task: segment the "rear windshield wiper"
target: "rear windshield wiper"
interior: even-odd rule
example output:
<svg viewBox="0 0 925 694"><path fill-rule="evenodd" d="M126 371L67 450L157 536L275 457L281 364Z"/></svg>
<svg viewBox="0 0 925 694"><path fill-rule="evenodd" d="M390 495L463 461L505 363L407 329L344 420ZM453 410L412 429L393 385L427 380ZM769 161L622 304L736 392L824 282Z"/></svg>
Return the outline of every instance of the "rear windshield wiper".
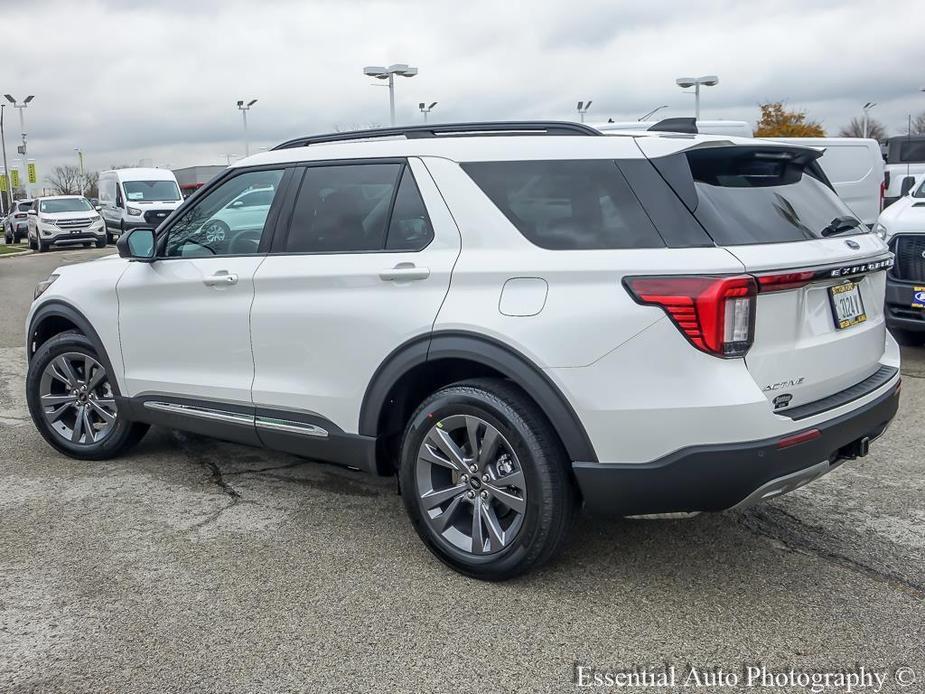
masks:
<svg viewBox="0 0 925 694"><path fill-rule="evenodd" d="M861 221L851 216L843 216L834 218L829 225L822 229L820 233L822 237L828 237L852 230L861 226Z"/></svg>

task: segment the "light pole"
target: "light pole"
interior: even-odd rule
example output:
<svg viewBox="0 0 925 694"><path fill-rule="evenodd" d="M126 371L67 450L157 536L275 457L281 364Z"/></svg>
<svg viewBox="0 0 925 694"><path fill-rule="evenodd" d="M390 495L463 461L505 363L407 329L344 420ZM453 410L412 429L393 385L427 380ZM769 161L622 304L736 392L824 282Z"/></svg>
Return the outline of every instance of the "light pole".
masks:
<svg viewBox="0 0 925 694"><path fill-rule="evenodd" d="M876 103L872 102L867 102L863 107L864 118L863 133L863 138L868 138L869 134L869 126L870 120L869 115L869 111L877 105Z"/></svg>
<svg viewBox="0 0 925 694"><path fill-rule="evenodd" d="M16 99L9 94L4 94L5 98L19 111L19 115L22 144L18 149L21 156L23 168L23 173L27 175L25 183L25 191L28 198L30 191L28 180L27 165L27 135L24 123L24 111L28 106L30 102L34 99L34 95L30 95L25 98L22 103L18 103Z"/></svg>
<svg viewBox="0 0 925 694"><path fill-rule="evenodd" d="M237 100L237 108L242 112L243 122L244 139L245 157L249 156L249 143L247 127L247 111L259 100L255 98L245 104L245 100Z"/></svg>
<svg viewBox="0 0 925 694"><path fill-rule="evenodd" d="M695 101L695 120L700 120L700 86L714 86L718 84L718 77L714 75L708 75L694 78L686 77L678 78L675 84L684 89L694 87Z"/></svg>
<svg viewBox="0 0 925 694"><path fill-rule="evenodd" d="M5 141L4 120L5 108L6 104L0 104L0 141L2 141L2 151L4 175L6 176L7 185L6 202L4 208L4 212L12 209L12 181L7 161ZM2 199L2 193L0 193L0 199Z"/></svg>
<svg viewBox="0 0 925 694"><path fill-rule="evenodd" d="M413 77L418 74L418 68L410 66L406 64L394 64L387 67L375 66L370 66L364 67L363 74L381 80L388 80L389 95L390 103L390 123L394 128L395 122L394 76Z"/></svg>
<svg viewBox="0 0 925 694"><path fill-rule="evenodd" d="M580 101L577 104L577 111L579 115L580 122L584 122L585 116L589 109L593 101L590 100L586 102Z"/></svg>
<svg viewBox="0 0 925 694"><path fill-rule="evenodd" d="M84 165L83 154L80 148L74 148L74 151L77 152L79 161L79 173L80 177L79 180L80 192L81 196L85 196L85 180Z"/></svg>
<svg viewBox="0 0 925 694"><path fill-rule="evenodd" d="M423 102L419 102L419 109L423 114L425 124L428 120L428 115L433 109L437 104L439 102L433 102L428 106Z"/></svg>
<svg viewBox="0 0 925 694"><path fill-rule="evenodd" d="M637 121L645 121L656 113L660 110L668 108L668 105L662 105L653 109L642 116Z"/></svg>

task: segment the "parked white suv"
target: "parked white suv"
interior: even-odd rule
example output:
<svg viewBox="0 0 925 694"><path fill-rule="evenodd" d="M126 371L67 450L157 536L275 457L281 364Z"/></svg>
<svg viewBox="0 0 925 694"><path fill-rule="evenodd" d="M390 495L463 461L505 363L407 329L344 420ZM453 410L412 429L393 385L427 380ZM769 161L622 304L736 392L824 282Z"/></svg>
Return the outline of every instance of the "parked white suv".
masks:
<svg viewBox="0 0 925 694"><path fill-rule="evenodd" d="M33 420L50 445L77 459L102 459L122 453L153 423L344 465L377 474L398 474L402 496L417 533L438 557L464 574L495 581L521 573L551 557L561 546L576 507L623 515L724 510L789 491L866 452L897 412L900 355L883 322L884 283L892 257L881 238L865 230L819 176L814 149L747 139L640 132L617 138L568 122L413 127L297 139L242 161L190 198L155 231L137 228L118 241L120 256L61 268L39 285L28 319L28 401ZM243 193L273 190L266 216L219 239L207 235L210 221Z"/></svg>
<svg viewBox="0 0 925 694"><path fill-rule="evenodd" d="M98 248L106 247L107 239L103 221L100 215L85 197L77 195L61 195L36 198L27 213L28 225L27 237L30 248L43 252L56 245L68 245L94 243Z"/></svg>

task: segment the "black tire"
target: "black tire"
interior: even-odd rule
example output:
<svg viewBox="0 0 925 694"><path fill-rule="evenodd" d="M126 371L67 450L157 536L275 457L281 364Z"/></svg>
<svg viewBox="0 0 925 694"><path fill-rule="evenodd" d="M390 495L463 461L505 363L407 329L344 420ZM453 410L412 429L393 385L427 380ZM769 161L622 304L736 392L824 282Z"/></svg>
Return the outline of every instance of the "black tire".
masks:
<svg viewBox="0 0 925 694"><path fill-rule="evenodd" d="M107 239L103 239L97 240L95 243L96 248L105 248L107 245Z"/></svg>
<svg viewBox="0 0 925 694"><path fill-rule="evenodd" d="M28 238L27 236L28 244L29 248L32 250L36 250L37 248L35 241L29 236Z"/></svg>
<svg viewBox="0 0 925 694"><path fill-rule="evenodd" d="M39 236L36 241L36 248L37 252L42 253L46 252L48 249L48 245L44 243Z"/></svg>
<svg viewBox="0 0 925 694"><path fill-rule="evenodd" d="M26 395L30 414L37 428L45 439L53 448L70 457L85 460L100 460L112 458L123 453L139 442L149 428L147 424L129 421L123 417L117 416L110 432L102 440L92 443L73 443L65 439L49 425L43 412L40 389L43 374L50 363L65 353L78 353L87 355L100 362L100 356L89 339L78 332L70 331L55 336L42 345L30 361L26 381ZM118 394L113 383L113 394Z"/></svg>
<svg viewBox="0 0 925 694"><path fill-rule="evenodd" d="M532 400L520 389L508 381L487 378L453 384L429 396L412 416L404 434L399 472L401 493L413 526L429 550L448 566L470 577L491 581L506 580L536 568L553 557L562 546L574 515L577 498L568 467L568 457L552 426ZM525 480L525 509L519 529L509 544L488 554L480 554L460 549L433 528L425 513L418 489L418 453L427 436L436 426L454 415L472 415L495 428L510 445ZM464 529L466 520L464 515L459 523Z"/></svg>

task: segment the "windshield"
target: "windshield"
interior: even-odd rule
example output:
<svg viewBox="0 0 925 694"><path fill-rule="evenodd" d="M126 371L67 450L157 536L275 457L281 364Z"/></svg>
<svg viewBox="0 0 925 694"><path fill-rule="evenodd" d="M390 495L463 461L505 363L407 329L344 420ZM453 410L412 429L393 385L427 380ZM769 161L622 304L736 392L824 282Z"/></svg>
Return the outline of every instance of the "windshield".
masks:
<svg viewBox="0 0 925 694"><path fill-rule="evenodd" d="M46 213L86 212L94 209L90 203L84 198L64 198L60 199L54 199L42 200L40 203L40 211Z"/></svg>
<svg viewBox="0 0 925 694"><path fill-rule="evenodd" d="M175 201L180 200L180 193L177 185L174 181L164 180L153 180L149 181L124 181L122 184L128 201Z"/></svg>
<svg viewBox="0 0 925 694"><path fill-rule="evenodd" d="M925 198L925 178L923 178L922 181L918 187L913 193L913 197L918 198Z"/></svg>
<svg viewBox="0 0 925 694"><path fill-rule="evenodd" d="M850 224L856 217L829 187L785 153L744 148L716 148L692 151L687 154L699 200L695 214L719 245L739 245L790 242L822 238L831 234L835 228L865 230L863 226Z"/></svg>

